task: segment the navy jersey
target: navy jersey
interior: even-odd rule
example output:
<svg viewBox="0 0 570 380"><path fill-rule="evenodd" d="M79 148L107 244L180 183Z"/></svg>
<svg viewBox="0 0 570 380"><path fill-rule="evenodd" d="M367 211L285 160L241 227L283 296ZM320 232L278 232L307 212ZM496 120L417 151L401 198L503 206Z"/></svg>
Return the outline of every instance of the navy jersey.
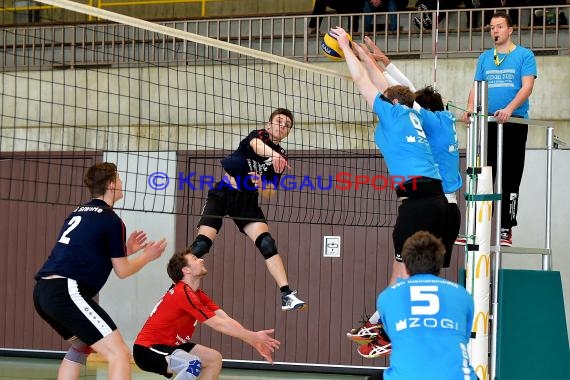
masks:
<svg viewBox="0 0 570 380"><path fill-rule="evenodd" d="M433 112L420 107L419 113L422 118L422 125L427 137L435 161L442 179L443 189L445 193L453 193L462 187L462 179L459 167L460 165L458 142L455 124L455 118L451 112L447 111L439 111Z"/></svg>
<svg viewBox="0 0 570 380"><path fill-rule="evenodd" d="M126 257L126 235L125 226L120 218L107 203L99 199L94 199L76 208L67 218L59 234L56 244L47 260L36 275L35 279L52 275L57 275L76 280L80 285L89 287L90 296L97 294L106 282L112 269L112 258Z"/></svg>
<svg viewBox="0 0 570 380"><path fill-rule="evenodd" d="M474 308L473 299L463 287L434 275L423 274L413 276L406 280L399 279L397 283L385 289L378 297L377 304L385 330L392 341L392 351L390 359L390 367L384 373L384 380L476 380L477 376L469 362L467 348L472 327Z"/></svg>
<svg viewBox="0 0 570 380"><path fill-rule="evenodd" d="M374 101L374 112L379 116L379 121L375 131L375 143L383 154L390 176L402 176L408 179L414 176L426 177L441 180L440 176L424 131L422 127L420 116L418 112L403 105L398 104L394 105L384 100L379 94Z"/></svg>
<svg viewBox="0 0 570 380"><path fill-rule="evenodd" d="M248 190L252 189L253 184L250 180L248 184L241 182L248 177L250 172L254 172L261 176L265 181L275 183L280 180L281 174L275 172L274 168L271 162L267 162L267 157L263 157L256 154L250 144L253 139L257 138L286 159L288 158L285 150L280 145L275 143L271 140L268 132L264 129L251 131L248 136L241 141L237 149L225 158L220 161L225 171L231 176L235 178L240 189Z"/></svg>

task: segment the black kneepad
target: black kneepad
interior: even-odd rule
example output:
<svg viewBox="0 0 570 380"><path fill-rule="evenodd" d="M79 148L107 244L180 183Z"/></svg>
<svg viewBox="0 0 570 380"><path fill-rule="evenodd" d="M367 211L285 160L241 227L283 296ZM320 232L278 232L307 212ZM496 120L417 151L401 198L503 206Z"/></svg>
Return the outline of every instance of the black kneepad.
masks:
<svg viewBox="0 0 570 380"><path fill-rule="evenodd" d="M210 248L212 245L212 240L207 237L208 236L202 235L201 234L196 237L194 241L190 247L191 252L198 258L200 258L209 252Z"/></svg>
<svg viewBox="0 0 570 380"><path fill-rule="evenodd" d="M271 236L269 232L265 232L260 235L256 238L255 244L263 256L266 260L278 254L277 247L275 241Z"/></svg>

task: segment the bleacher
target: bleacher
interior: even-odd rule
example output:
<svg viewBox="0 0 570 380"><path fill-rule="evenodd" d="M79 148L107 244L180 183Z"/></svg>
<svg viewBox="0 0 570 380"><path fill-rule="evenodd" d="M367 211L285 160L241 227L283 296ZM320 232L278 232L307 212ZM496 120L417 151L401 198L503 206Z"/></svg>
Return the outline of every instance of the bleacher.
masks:
<svg viewBox="0 0 570 380"><path fill-rule="evenodd" d="M32 57L24 62L29 68L42 64L42 53L61 58L59 66L66 67L121 64L113 50L133 43L144 47L150 42L159 48L161 44L173 45L171 57L149 57L150 61L166 59L174 63L186 59L184 54L176 54L201 48L196 45L184 40L155 40L153 35L141 35L134 39L124 37L131 32L123 27L94 20L75 21L71 23L57 23L43 22L5 26L0 34L0 70L10 70L23 64L21 57ZM350 15L325 14L319 34L309 35L307 27L310 15L306 13L299 15L211 18L201 17L183 20L161 21L163 25L278 55L308 62L324 59L320 51L320 37L329 27L340 25L348 27ZM436 37L438 53L450 57L475 57L482 51L491 47L492 42L480 16L478 23L473 22L471 27L467 27L468 19L473 19L485 9L457 9L441 11L445 15L437 30L420 29L413 23L413 18L419 16L417 10L397 13L399 27L397 31L389 31L386 26L387 13L370 14L358 14L362 19L368 15L375 17L374 25L383 23L385 27L375 27L369 34L383 50L392 56L413 57L429 57L433 56ZM518 7L518 20L513 35L514 41L530 48L537 54L569 55L570 41L568 25L549 25L543 17L539 24L533 15L553 8L557 14L569 14L570 5L554 7ZM39 36L46 33L61 36L57 40L61 43L43 47ZM233 59L214 49L210 52L196 52L218 59ZM356 40L363 37L362 31L351 31ZM17 53L22 49L30 50L25 54ZM54 12L54 9L46 9L39 12ZM233 0L223 0L224 3L231 4ZM434 20L436 14L427 12ZM166 2L179 0L152 0ZM136 52L136 47L128 51ZM214 5L208 0L208 6Z"/></svg>

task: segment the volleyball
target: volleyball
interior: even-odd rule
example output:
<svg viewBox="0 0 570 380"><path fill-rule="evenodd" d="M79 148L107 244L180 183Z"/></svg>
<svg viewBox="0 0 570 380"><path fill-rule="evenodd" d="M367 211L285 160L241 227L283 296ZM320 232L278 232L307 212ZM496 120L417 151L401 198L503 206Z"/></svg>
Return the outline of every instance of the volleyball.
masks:
<svg viewBox="0 0 570 380"><path fill-rule="evenodd" d="M323 52L324 52L325 56L332 60L336 61L340 61L344 59L344 54L342 50L339 46L336 37L332 36L329 31L324 37L321 43L321 47ZM352 41L351 37L352 36L348 35L349 41Z"/></svg>

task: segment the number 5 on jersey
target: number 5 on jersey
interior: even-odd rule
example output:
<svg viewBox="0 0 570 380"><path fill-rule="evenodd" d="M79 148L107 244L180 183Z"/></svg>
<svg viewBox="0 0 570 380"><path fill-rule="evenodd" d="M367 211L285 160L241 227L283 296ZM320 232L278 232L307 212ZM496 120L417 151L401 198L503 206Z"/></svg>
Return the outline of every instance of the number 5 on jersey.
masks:
<svg viewBox="0 0 570 380"><path fill-rule="evenodd" d="M438 286L432 285L427 285L423 286L410 286L410 299L412 304L417 303L421 305L411 305L411 315L434 315L438 313L440 308L440 305L438 293Z"/></svg>

